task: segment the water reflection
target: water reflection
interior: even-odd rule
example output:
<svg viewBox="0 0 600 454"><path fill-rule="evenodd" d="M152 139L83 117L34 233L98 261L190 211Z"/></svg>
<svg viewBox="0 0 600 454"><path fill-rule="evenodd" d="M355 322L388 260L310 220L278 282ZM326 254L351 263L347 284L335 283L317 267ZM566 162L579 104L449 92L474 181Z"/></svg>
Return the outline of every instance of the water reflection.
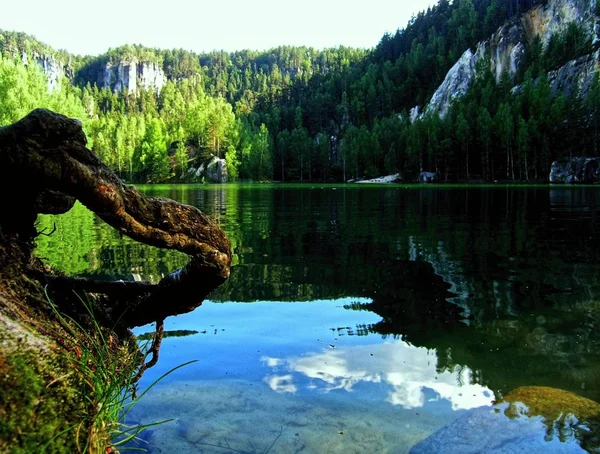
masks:
<svg viewBox="0 0 600 454"><path fill-rule="evenodd" d="M385 401L393 405L398 405L406 409L422 408L427 400L446 400L450 402L453 410L463 410L491 404L495 397L493 392L484 386L474 383L474 373L467 367L458 366L451 370L437 370L438 359L435 350L414 346L400 340L383 344L354 346L334 348L317 353L309 353L302 356L283 359L265 357L261 358L273 371L274 375L270 375L264 379L275 392L297 392L293 374L301 374L310 379L307 388L326 393L337 390L353 391L357 385L367 383L384 384L388 389Z"/></svg>
<svg viewBox="0 0 600 454"><path fill-rule="evenodd" d="M548 423L543 417L522 415L512 418L505 415L508 404L501 404L491 408L485 407L476 409L463 415L451 424L441 429L430 437L417 444L410 450L410 454L429 454L433 453L456 454L499 453L511 454L516 452L539 453L583 453L587 451L580 446L581 440L575 434L576 418L569 421L563 427L568 433L561 437L548 435Z"/></svg>
<svg viewBox="0 0 600 454"><path fill-rule="evenodd" d="M221 362L236 365L228 370L263 387L287 409L290 399L336 399L343 395L368 400L368 409L427 412L431 427L412 438L415 443L452 421L440 409L445 405L456 414L523 386L554 386L600 402L600 188L465 189L330 187L226 186L222 187L147 187L148 194L175 198L197 206L216 217L232 241L236 257L230 280L210 297L228 311L232 302L285 301L296 303L350 297L363 297L335 313L338 323L330 322L332 346L321 350L302 342L321 322L318 315L295 326L287 316L285 305L275 306L270 314L254 302L242 322L230 324L223 336L192 336L178 339L178 348L188 342L198 351L199 337L210 346L213 337L229 340L220 350L205 352L211 362L195 376L214 378ZM40 253L49 263L70 273L104 279L157 279L185 263L187 258L171 251L156 250L122 239L79 205L64 217L41 217L39 229L57 224L57 234L39 239ZM263 329L256 332L262 353L247 357L265 369L242 366L241 353L249 351L248 338L242 336L250 319ZM171 329L213 330L199 322ZM344 312L371 318L346 324ZM346 333L353 333L350 345L332 342ZM209 320L212 313L205 305L197 311ZM169 364L169 355L162 355L163 364ZM266 345L278 346L266 354ZM174 354L172 361L185 359Z"/></svg>
<svg viewBox="0 0 600 454"><path fill-rule="evenodd" d="M359 332L402 337L411 344L437 350L441 367L450 370L458 365L469 365L493 391L503 394L523 384L555 384L600 401L600 281L599 188L460 189L323 187L288 188L281 186L170 187L152 186L145 189L150 195L174 197L198 206L218 219L232 241L237 261L229 280L210 297L216 301L304 301L355 296L367 297L371 303L348 308L372 311L382 319ZM78 204L69 214L59 217L41 216L39 228L58 226L53 237L39 236L40 254L51 264L73 274L112 279L157 279L187 262L187 258L175 252L153 249L122 238Z"/></svg>
<svg viewBox="0 0 600 454"><path fill-rule="evenodd" d="M167 330L190 328L217 334L164 339L162 358L151 374L143 378L142 388L159 375L188 358L196 358L200 361L183 369L151 391L134 410L140 422L149 422L159 414L164 418L176 417L177 423L157 428L149 446L152 453L167 452L263 452L276 439L272 452L407 452L410 447L451 423L467 409L480 404L489 404L493 395L482 386L472 383L473 375L468 368L451 371L436 371L437 351L415 347L401 340L384 341L378 336L366 336L358 327L374 324L379 317L368 311L353 311L344 308L353 304L368 304L366 300L345 299L304 303L205 304L200 310L167 320Z"/></svg>

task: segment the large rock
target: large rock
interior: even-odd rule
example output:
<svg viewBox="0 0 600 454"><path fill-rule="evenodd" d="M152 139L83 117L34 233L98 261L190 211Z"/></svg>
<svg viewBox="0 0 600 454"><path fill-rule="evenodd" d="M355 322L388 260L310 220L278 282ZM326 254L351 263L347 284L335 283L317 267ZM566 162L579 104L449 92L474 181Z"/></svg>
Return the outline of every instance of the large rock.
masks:
<svg viewBox="0 0 600 454"><path fill-rule="evenodd" d="M370 179L366 179L350 180L347 182L352 182L364 184L375 184L392 183L401 182L403 178L401 173L397 173L395 174L388 175Z"/></svg>
<svg viewBox="0 0 600 454"><path fill-rule="evenodd" d="M568 416L572 415L579 419L585 420L594 417L600 416L600 405L596 402L565 390L543 386L524 386L516 389L507 394L501 401L509 403L509 407L505 411L505 415L514 418L525 415L530 417L537 416L542 416L546 421L553 422L561 421L567 423Z"/></svg>
<svg viewBox="0 0 600 454"><path fill-rule="evenodd" d="M439 181L438 174L435 172L428 172L424 171L420 173L419 178L419 182L424 183L431 183Z"/></svg>
<svg viewBox="0 0 600 454"><path fill-rule="evenodd" d="M595 51L594 53L575 59L569 61L560 68L549 72L547 76L553 95L562 94L566 96L576 96L585 98L591 89L595 74L599 71L600 51Z"/></svg>
<svg viewBox="0 0 600 454"><path fill-rule="evenodd" d="M499 83L503 73L507 73L510 78L514 77L520 67L526 46L535 36L539 36L544 47L549 43L551 37L566 30L571 21L581 24L586 32L595 40L596 36L597 21L595 15L595 1L583 0L550 0L544 5L539 5L531 9L519 17L515 17L502 26L488 39L478 44L476 50L467 49L447 74L443 82L433 95L425 110L425 114L436 114L444 118L453 99L463 96L472 84L479 62L487 58L491 72ZM567 95L574 86L573 81L588 88L598 65L597 55L571 61L559 70L551 72L548 76L555 93L559 91ZM559 88L564 85L567 89Z"/></svg>
<svg viewBox="0 0 600 454"><path fill-rule="evenodd" d="M577 158L565 158L552 163L549 179L551 183L576 183L591 184L600 182L600 158L588 157L581 157Z"/></svg>
<svg viewBox="0 0 600 454"><path fill-rule="evenodd" d="M227 182L227 168L225 159L221 159L213 155L209 160L203 163L196 169L190 169L193 173L195 181L217 183L223 183Z"/></svg>
<svg viewBox="0 0 600 454"><path fill-rule="evenodd" d="M546 440L547 428L542 418L530 418L523 416L512 420L502 412L506 408L506 404L492 407L484 407L472 410L459 417L455 422L441 429L428 438L420 442L410 450L410 454L428 454L432 453L461 454L491 453L504 454L511 454L516 452L527 453L572 453L585 452L574 438L562 443L556 436L550 440Z"/></svg>
<svg viewBox="0 0 600 454"><path fill-rule="evenodd" d="M482 407L466 412L455 421L414 446L411 450L411 454L440 453L452 454L485 453L543 452L548 453L568 453L585 452L584 448L596 447L587 442L588 430L586 423L589 418L597 418L600 413L600 405L593 401L563 390L546 387L521 387L510 393L498 404L491 407Z"/></svg>

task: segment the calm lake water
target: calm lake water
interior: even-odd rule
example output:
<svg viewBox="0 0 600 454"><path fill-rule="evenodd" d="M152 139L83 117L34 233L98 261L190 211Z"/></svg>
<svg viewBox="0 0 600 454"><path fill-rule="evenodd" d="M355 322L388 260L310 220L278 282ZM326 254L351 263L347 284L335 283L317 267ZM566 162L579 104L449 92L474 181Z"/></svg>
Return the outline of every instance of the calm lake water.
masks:
<svg viewBox="0 0 600 454"><path fill-rule="evenodd" d="M493 402L520 386L552 386L600 402L600 188L460 188L456 187L227 185L223 186L143 186L148 195L172 198L196 206L214 217L232 241L235 257L230 280L193 313L167 319L165 327L173 335L164 339L159 364L144 375L142 388L171 368L190 360L199 360L166 377L136 406L132 419L146 423L169 418L176 420L147 432L150 453L247 452L438 452L575 452L600 446L595 428L572 421L560 427L539 417L510 419L492 408ZM140 245L114 232L80 204L64 216L41 216L38 229L58 227L51 237L40 236L38 254L52 265L74 275L105 279L156 280L187 262L181 254ZM137 335L153 331L149 325L135 330Z"/></svg>

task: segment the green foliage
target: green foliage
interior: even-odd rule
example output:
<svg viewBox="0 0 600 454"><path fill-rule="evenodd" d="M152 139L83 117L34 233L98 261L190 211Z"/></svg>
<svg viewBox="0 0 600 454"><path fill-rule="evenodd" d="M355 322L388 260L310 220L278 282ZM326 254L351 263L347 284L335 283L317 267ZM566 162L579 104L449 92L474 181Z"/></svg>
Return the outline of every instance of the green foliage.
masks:
<svg viewBox="0 0 600 454"><path fill-rule="evenodd" d="M0 360L0 449L17 454L24 454L34 452L59 453L66 452L76 452L76 444L73 436L67 433L74 416L67 413L79 410L73 401L74 397L65 385L64 380L58 380L55 372L44 369L33 353L22 352L9 354L5 353ZM66 363L62 371L69 370Z"/></svg>
<svg viewBox="0 0 600 454"><path fill-rule="evenodd" d="M524 53L522 69L513 81L506 73L498 83L485 65L481 65L476 83L444 119L424 117L411 124L406 113L415 105L424 106L458 57L495 31L505 21L544 1L528 0L439 0L436 5L416 15L405 28L384 36L372 51L340 47L320 51L312 48L283 46L265 51L212 52L200 55L180 49L163 51L136 45L111 49L102 57L74 59L76 89L65 83L59 92L48 93L39 71L21 64L14 50L39 48L31 37L0 33L0 47L9 58L0 61L0 123L5 124L20 118L34 106L46 106L83 119L92 149L123 178L135 182L182 181L189 167L197 168L213 156L225 159L230 180L335 181L399 172L407 179L416 179L421 171L437 172L444 180L546 179L551 161L568 149L580 154L590 142L597 151L597 110L593 104L576 100L557 103L545 76L547 71L593 49L589 35L579 24L570 24L563 33L554 35L545 50L540 38L534 38ZM168 80L160 93L142 89L137 93L116 93L95 87L105 64L134 60L162 65ZM510 93L514 83L522 83L517 94Z"/></svg>
<svg viewBox="0 0 600 454"><path fill-rule="evenodd" d="M240 161L238 158L238 154L236 150L233 146L229 146L225 154L225 158L227 167L227 171L228 177L230 181L236 181L239 177L239 171Z"/></svg>
<svg viewBox="0 0 600 454"><path fill-rule="evenodd" d="M98 240L97 235L98 228L95 214L87 209L81 203L77 202L67 215L59 216L42 215L38 217L36 228L41 234L36 237L36 250L40 257L48 263L61 264L61 270L70 275L75 275L93 268L98 268L101 262L100 253L94 247ZM64 246L59 249L53 249L48 246L57 240ZM76 242L68 240L74 237L78 238Z"/></svg>
<svg viewBox="0 0 600 454"><path fill-rule="evenodd" d="M127 448L127 444L135 440L140 433L146 428L171 421L167 420L143 425L128 425L126 421L127 415L135 405L152 387L166 376L178 369L196 361L190 361L172 369L157 379L138 396L137 391L137 382L146 357L145 348L140 349L131 342L118 342L109 328L100 325L96 317L92 303L84 298L79 298L82 305L84 319L87 317L89 326L83 326L74 318L61 313L52 301L48 300L58 321L69 335L66 340L68 350L70 354L67 358L80 386L75 392L77 400L85 404L86 411L79 422L69 430L74 437L78 452L85 453L113 452L115 448L122 446Z"/></svg>
<svg viewBox="0 0 600 454"><path fill-rule="evenodd" d="M34 37L25 33L19 32L0 30L0 55L8 59L19 58L23 53L30 57L34 55L44 55L53 57L59 60L65 60L70 56L66 51L62 50L56 51L48 45L41 42Z"/></svg>
<svg viewBox="0 0 600 454"><path fill-rule="evenodd" d="M70 275L96 275L102 271L113 277L117 276L131 280L131 274L144 271L144 280L157 282L165 275L185 265L188 260L188 256L177 251L152 247L121 236L119 232L107 225L92 212L80 203L76 203L70 211L61 215L39 215L36 227L41 234L36 238L36 254L46 263ZM57 243L62 245L58 248L52 246Z"/></svg>
<svg viewBox="0 0 600 454"><path fill-rule="evenodd" d="M568 23L567 29L563 32L552 35L545 51L545 68L549 70L558 68L562 66L568 61L590 53L592 49L592 37L586 31L582 25L575 22Z"/></svg>
<svg viewBox="0 0 600 454"><path fill-rule="evenodd" d="M146 127L145 134L141 142L141 147L140 161L145 177L145 182L160 182L169 178L171 170L167 155L167 147L164 132L164 126L161 120L157 118L151 118Z"/></svg>
<svg viewBox="0 0 600 454"><path fill-rule="evenodd" d="M49 95L44 77L40 70L34 67L29 69L19 62L14 62L8 59L0 57L0 98L2 101L0 104L0 124L3 125L13 123L32 110L37 107L43 107L49 104Z"/></svg>
<svg viewBox="0 0 600 454"><path fill-rule="evenodd" d="M183 179L188 169L189 161L189 155L187 147L184 141L180 140L177 144L175 154L176 167L179 178Z"/></svg>

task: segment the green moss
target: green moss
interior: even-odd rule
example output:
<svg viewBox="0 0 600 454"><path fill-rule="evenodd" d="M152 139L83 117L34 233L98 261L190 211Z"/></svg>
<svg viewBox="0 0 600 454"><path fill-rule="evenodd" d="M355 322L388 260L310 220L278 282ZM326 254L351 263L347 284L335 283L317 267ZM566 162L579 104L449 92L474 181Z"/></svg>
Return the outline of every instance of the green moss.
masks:
<svg viewBox="0 0 600 454"><path fill-rule="evenodd" d="M542 416L548 421L556 421L563 418L570 414L574 415L579 419L586 419L600 416L600 404L570 392L550 387L536 386L530 386L528 387L520 387L514 390L505 396L501 401L510 403L509 407L506 409L505 414L510 417L515 417L519 415L519 411L515 403L520 402L526 405L528 409L528 416Z"/></svg>
<svg viewBox="0 0 600 454"><path fill-rule="evenodd" d="M55 371L49 370L51 366L41 361L32 353L17 352L0 358L0 452L23 453L43 452L50 453L76 452L73 434L68 430L81 415L74 403L73 392Z"/></svg>

